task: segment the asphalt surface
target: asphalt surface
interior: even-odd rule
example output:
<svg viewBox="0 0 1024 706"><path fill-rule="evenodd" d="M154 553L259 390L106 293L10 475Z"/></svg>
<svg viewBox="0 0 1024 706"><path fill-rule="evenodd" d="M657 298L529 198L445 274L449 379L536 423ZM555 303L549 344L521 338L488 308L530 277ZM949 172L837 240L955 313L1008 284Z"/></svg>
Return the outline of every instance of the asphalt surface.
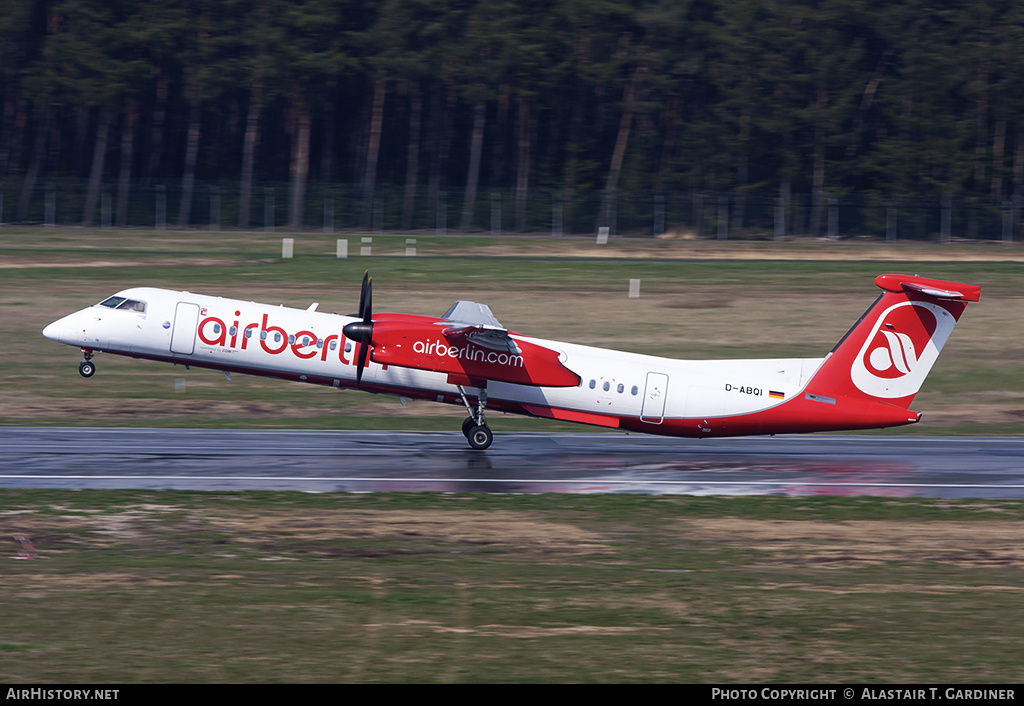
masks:
<svg viewBox="0 0 1024 706"><path fill-rule="evenodd" d="M0 428L0 488L167 488L200 490L405 491L538 493L626 493L707 495L812 494L951 497L1024 498L1024 437L785 436L730 439L686 440L617 433L496 433L493 447L483 452L471 450L461 434L398 432L43 428Z"/></svg>

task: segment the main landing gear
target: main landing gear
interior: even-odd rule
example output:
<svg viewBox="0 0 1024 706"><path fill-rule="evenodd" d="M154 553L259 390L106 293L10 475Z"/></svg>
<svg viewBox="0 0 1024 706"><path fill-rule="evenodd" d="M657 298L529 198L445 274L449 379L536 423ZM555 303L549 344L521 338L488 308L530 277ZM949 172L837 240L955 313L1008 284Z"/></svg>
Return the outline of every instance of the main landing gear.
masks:
<svg viewBox="0 0 1024 706"><path fill-rule="evenodd" d="M459 392L470 416L465 419L462 425L462 430L472 448L479 450L486 450L493 441L493 433L487 425L484 416L484 410L486 406L487 398L486 389L480 388L479 392L478 403L475 410L470 404L462 386L458 386Z"/></svg>
<svg viewBox="0 0 1024 706"><path fill-rule="evenodd" d="M79 371L80 375L86 378L92 377L96 371L96 367L92 360L94 354L91 350L83 349L84 359L79 365Z"/></svg>

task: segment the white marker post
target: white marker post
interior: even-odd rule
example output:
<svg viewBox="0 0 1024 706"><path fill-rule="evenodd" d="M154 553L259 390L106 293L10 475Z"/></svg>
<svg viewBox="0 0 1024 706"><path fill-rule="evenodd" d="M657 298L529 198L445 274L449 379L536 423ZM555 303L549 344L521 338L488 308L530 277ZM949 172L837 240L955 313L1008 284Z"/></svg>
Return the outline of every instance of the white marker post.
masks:
<svg viewBox="0 0 1024 706"><path fill-rule="evenodd" d="M372 237L362 237L361 241L360 256L367 257L371 256L372 241Z"/></svg>
<svg viewBox="0 0 1024 706"><path fill-rule="evenodd" d="M609 227L605 226L603 227L599 227L596 242L596 244L601 245L607 244L609 235Z"/></svg>
<svg viewBox="0 0 1024 706"><path fill-rule="evenodd" d="M294 243L294 238L282 238L282 259L293 259Z"/></svg>
<svg viewBox="0 0 1024 706"><path fill-rule="evenodd" d="M339 259L346 259L348 256L348 239L336 239L336 257Z"/></svg>
<svg viewBox="0 0 1024 706"><path fill-rule="evenodd" d="M629 279L629 291L628 298L635 299L640 297L640 279Z"/></svg>
<svg viewBox="0 0 1024 706"><path fill-rule="evenodd" d="M416 239L412 238L406 239L405 256L416 256Z"/></svg>

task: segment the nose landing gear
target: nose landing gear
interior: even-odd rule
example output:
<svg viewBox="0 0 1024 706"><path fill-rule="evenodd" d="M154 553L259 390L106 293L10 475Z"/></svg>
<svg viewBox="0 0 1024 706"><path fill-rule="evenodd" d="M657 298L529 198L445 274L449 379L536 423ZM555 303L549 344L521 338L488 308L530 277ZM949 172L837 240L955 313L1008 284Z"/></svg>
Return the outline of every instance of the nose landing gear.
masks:
<svg viewBox="0 0 1024 706"><path fill-rule="evenodd" d="M83 349L84 359L79 365L79 372L81 376L87 378L91 377L95 374L96 370L95 364L91 362L94 355L91 350Z"/></svg>

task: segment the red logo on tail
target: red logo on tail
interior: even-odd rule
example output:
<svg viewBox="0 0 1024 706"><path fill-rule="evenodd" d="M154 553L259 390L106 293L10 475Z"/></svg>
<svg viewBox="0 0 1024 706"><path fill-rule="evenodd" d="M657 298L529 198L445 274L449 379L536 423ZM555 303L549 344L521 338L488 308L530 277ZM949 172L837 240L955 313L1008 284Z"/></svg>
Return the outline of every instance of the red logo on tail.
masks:
<svg viewBox="0 0 1024 706"><path fill-rule="evenodd" d="M955 317L938 304L919 301L908 301L891 306L879 315L851 367L851 379L858 389L871 396L888 399L896 399L915 394L932 366L955 323Z"/></svg>
<svg viewBox="0 0 1024 706"><path fill-rule="evenodd" d="M937 324L935 316L925 308L916 306L906 306L890 310L881 322L865 351L863 363L867 371L878 378L893 379L909 374L916 366L929 341L934 334Z"/></svg>

